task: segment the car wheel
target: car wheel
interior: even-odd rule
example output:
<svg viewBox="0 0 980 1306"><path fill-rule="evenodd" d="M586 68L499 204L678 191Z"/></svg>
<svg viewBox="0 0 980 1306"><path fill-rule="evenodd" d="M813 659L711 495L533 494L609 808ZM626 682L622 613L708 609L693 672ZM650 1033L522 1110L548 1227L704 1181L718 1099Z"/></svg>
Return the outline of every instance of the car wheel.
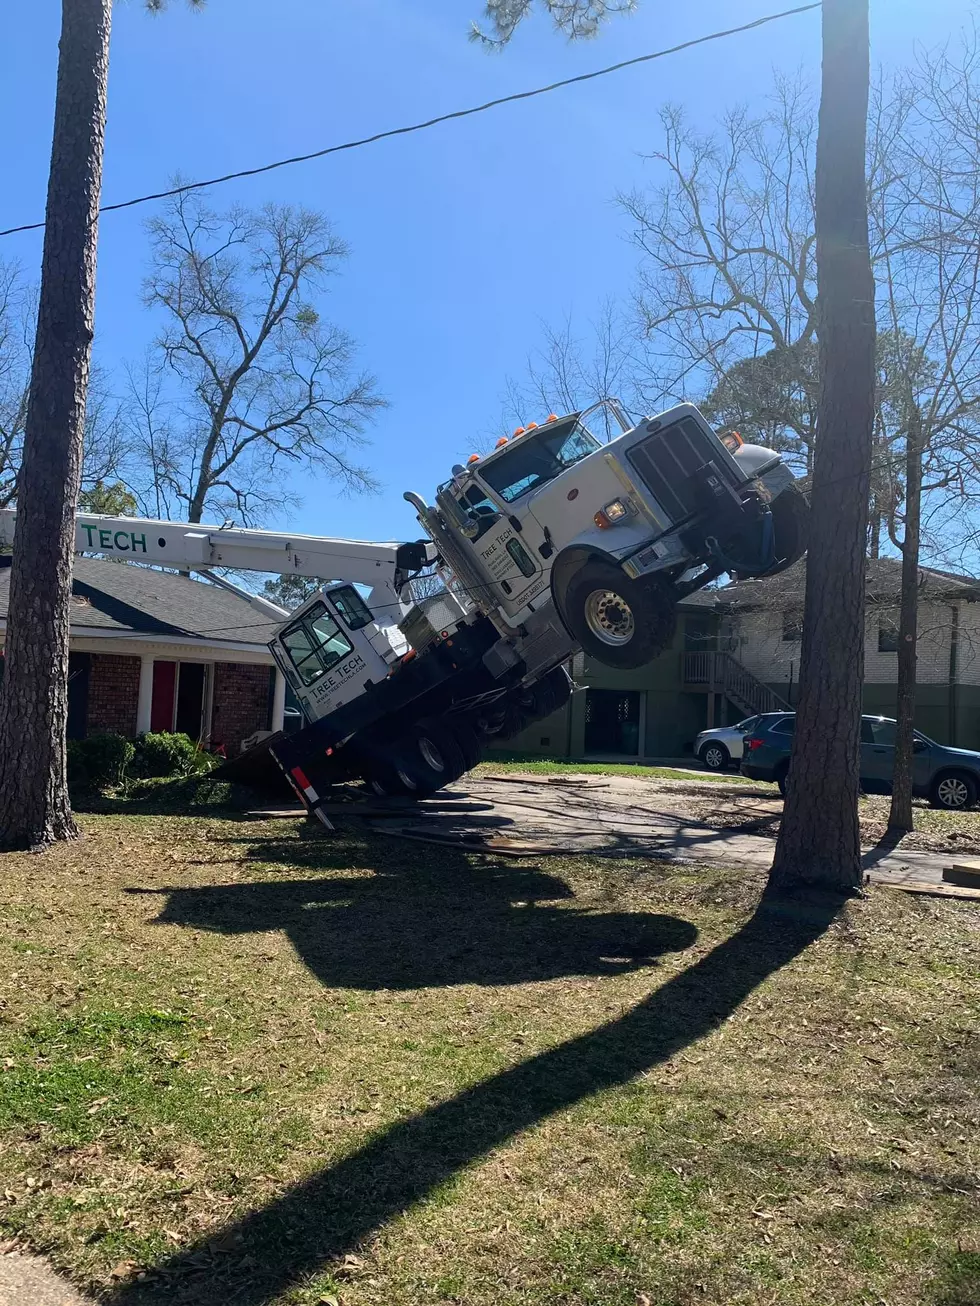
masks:
<svg viewBox="0 0 980 1306"><path fill-rule="evenodd" d="M776 776L776 782L778 786L780 794L785 798L788 790L788 766L783 766Z"/></svg>
<svg viewBox="0 0 980 1306"><path fill-rule="evenodd" d="M930 797L932 806L945 810L960 811L973 806L977 800L977 785L970 775L962 773L949 773L940 776L934 781Z"/></svg>
<svg viewBox="0 0 980 1306"><path fill-rule="evenodd" d="M710 771L719 772L725 770L730 762L730 755L726 747L722 744L712 741L702 747L699 756L704 766Z"/></svg>

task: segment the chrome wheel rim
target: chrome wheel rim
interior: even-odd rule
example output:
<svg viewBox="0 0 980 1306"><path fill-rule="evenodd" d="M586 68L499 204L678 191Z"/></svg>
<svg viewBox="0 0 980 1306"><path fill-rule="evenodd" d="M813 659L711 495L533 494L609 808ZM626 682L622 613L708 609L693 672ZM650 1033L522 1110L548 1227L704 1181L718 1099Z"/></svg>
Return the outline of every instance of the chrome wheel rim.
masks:
<svg viewBox="0 0 980 1306"><path fill-rule="evenodd" d="M948 777L940 782L938 789L938 794L941 804L948 808L959 808L967 805L968 797L968 790L964 781L956 777Z"/></svg>
<svg viewBox="0 0 980 1306"><path fill-rule="evenodd" d="M724 762L724 758L720 750L717 746L710 746L704 750L703 757L706 766L710 769L720 769Z"/></svg>
<svg viewBox="0 0 980 1306"><path fill-rule="evenodd" d="M635 623L632 611L620 594L609 590L596 590L591 593L586 600L584 613L587 627L596 638L605 644L612 646L621 646L629 643L635 633Z"/></svg>
<svg viewBox="0 0 980 1306"><path fill-rule="evenodd" d="M445 762L437 747L427 737L421 737L418 742L419 750L428 767L437 772L445 771Z"/></svg>

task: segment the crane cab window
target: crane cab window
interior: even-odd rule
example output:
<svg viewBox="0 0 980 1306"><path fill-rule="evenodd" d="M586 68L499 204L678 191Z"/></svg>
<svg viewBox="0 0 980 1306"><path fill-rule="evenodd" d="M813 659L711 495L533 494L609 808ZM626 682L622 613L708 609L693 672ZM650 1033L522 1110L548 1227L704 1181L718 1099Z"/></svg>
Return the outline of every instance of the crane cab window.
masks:
<svg viewBox="0 0 980 1306"><path fill-rule="evenodd" d="M353 651L353 646L343 633L335 619L330 615L321 601L307 610L302 619L290 626L281 636L281 641L304 685L311 685Z"/></svg>
<svg viewBox="0 0 980 1306"><path fill-rule="evenodd" d="M354 586L346 586L329 592L330 600L349 630L359 630L373 621L373 613Z"/></svg>

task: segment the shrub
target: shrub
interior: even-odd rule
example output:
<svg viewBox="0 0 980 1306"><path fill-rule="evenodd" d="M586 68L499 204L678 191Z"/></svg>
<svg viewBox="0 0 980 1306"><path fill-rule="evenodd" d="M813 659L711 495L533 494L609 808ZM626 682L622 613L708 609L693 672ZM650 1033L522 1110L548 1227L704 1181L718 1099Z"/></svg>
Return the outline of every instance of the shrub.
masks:
<svg viewBox="0 0 980 1306"><path fill-rule="evenodd" d="M122 783L128 766L134 756L134 745L128 740L116 734L106 733L92 735L85 739L68 741L67 760L68 777L70 784L79 789L101 790Z"/></svg>
<svg viewBox="0 0 980 1306"><path fill-rule="evenodd" d="M142 776L165 777L189 775L199 769L198 757L205 756L199 753L195 742L186 734L166 732L141 734L136 741L136 756L134 769Z"/></svg>

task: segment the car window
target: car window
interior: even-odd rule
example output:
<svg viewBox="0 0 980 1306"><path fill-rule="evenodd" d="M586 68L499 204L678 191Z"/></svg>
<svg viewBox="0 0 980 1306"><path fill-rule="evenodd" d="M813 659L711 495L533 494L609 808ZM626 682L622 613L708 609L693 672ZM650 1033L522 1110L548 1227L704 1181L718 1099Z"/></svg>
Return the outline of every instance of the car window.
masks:
<svg viewBox="0 0 980 1306"><path fill-rule="evenodd" d="M895 721L862 718L861 731L861 741L879 746L895 747L896 725Z"/></svg>
<svg viewBox="0 0 980 1306"><path fill-rule="evenodd" d="M795 734L795 717L786 717L775 723L771 728L770 733L789 735Z"/></svg>
<svg viewBox="0 0 980 1306"><path fill-rule="evenodd" d="M747 733L755 728L759 720L758 716L754 716L737 723L734 729L742 733Z"/></svg>

